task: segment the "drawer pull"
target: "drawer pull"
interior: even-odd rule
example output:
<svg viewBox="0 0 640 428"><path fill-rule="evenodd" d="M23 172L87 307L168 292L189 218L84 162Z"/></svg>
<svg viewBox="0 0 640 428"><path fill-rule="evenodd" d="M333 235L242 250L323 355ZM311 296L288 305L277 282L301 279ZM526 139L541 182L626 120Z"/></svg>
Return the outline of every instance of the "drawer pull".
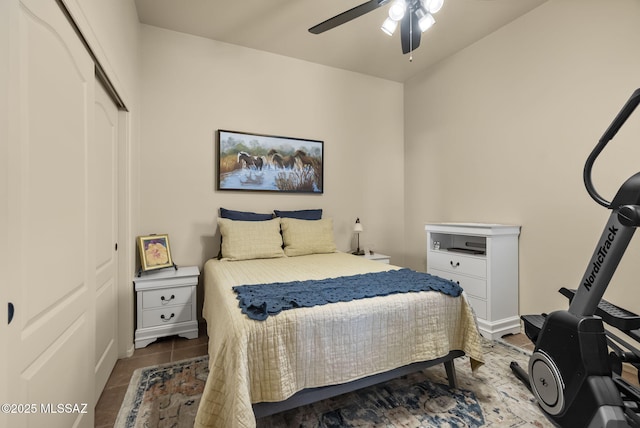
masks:
<svg viewBox="0 0 640 428"><path fill-rule="evenodd" d="M455 265L453 261L450 261L450 265L455 268L455 267L459 267L460 266L460 262L456 262Z"/></svg>
<svg viewBox="0 0 640 428"><path fill-rule="evenodd" d="M173 312L167 319L164 314L161 315L161 319L166 322L170 321L175 315Z"/></svg>
<svg viewBox="0 0 640 428"><path fill-rule="evenodd" d="M162 305L163 304L167 304L176 297L172 294L169 299L165 299L165 296L161 296Z"/></svg>

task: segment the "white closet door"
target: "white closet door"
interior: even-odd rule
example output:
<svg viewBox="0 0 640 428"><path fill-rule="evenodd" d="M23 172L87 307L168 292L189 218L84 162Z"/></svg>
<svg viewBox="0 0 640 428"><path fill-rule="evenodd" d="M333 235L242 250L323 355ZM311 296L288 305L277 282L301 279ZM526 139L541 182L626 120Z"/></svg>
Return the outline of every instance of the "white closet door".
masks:
<svg viewBox="0 0 640 428"><path fill-rule="evenodd" d="M91 181L90 200L95 221L96 245L95 257L96 293L95 377L95 398L98 399L116 362L118 353L117 344L118 309L117 296L117 274L118 270L117 257L118 211L117 202L118 176L117 172L118 158L118 109L100 83L96 81L95 90L94 131L92 165L90 169Z"/></svg>
<svg viewBox="0 0 640 428"><path fill-rule="evenodd" d="M0 171L4 171L0 175L0 279L0 297L5 295L6 299L0 299L0 343L10 344L7 326L11 301L9 295L11 288L7 280L9 268L8 263L8 256L9 252L7 235L9 227L8 220L8 192L9 186L8 175L4 172L8 170L8 142L10 133L9 126L12 116L9 100L9 61L10 55L9 44L2 42L0 46ZM0 40L5 41L10 39L12 11L9 3L5 1L0 1ZM11 351L8 346L2 346L0 350L0 379L7 379L10 370L7 358ZM7 403L11 392L7 382L0 382L0 403ZM0 411L0 427L9 426L8 415Z"/></svg>
<svg viewBox="0 0 640 428"><path fill-rule="evenodd" d="M29 0L9 0L17 18L12 29L10 82L15 89L10 94L13 111L15 133L10 135L8 151L8 231L10 300L15 305L15 316L8 329L10 347L8 380L11 403L36 404L38 412L7 416L10 427L93 427L94 383L96 273L94 223L91 217L90 184L94 107L94 64L55 1ZM78 404L77 412L49 414L57 404Z"/></svg>

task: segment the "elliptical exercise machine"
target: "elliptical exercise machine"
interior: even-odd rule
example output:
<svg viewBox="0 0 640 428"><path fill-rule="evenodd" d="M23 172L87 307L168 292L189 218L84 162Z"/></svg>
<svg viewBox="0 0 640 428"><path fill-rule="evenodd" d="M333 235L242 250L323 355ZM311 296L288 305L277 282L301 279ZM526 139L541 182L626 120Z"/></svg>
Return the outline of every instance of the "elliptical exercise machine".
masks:
<svg viewBox="0 0 640 428"><path fill-rule="evenodd" d="M533 393L541 409L554 424L563 427L607 428L622 427L640 427L640 390L621 378L622 363L627 362L640 369L640 351L618 336L606 330L603 321L621 331L634 340L640 342L640 316L601 299L637 227L640 227L640 172L634 175L624 182L611 203L600 196L593 186L591 174L594 161L640 103L640 89L636 89L597 144L586 161L583 176L587 192L599 204L612 211L607 223L577 290L561 288L560 292L571 300L568 310L555 311L548 314L522 316L526 334L536 346L528 363L528 373L515 362L510 363L512 371Z"/></svg>

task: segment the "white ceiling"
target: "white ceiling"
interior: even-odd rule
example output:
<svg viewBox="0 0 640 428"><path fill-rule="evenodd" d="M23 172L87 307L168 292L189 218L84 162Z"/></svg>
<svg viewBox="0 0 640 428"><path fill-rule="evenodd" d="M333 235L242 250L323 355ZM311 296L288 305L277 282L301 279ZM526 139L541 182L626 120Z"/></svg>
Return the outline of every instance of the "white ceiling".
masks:
<svg viewBox="0 0 640 428"><path fill-rule="evenodd" d="M135 0L139 18L142 23L238 45L396 81L402 82L448 56L464 48L545 2L547 0L445 0L442 10L435 16L437 24L423 34L420 47L413 52L413 61L409 62L409 54L403 56L398 31L390 38L379 29L388 12L388 5L319 35L309 33L308 28L366 1L364 0Z"/></svg>

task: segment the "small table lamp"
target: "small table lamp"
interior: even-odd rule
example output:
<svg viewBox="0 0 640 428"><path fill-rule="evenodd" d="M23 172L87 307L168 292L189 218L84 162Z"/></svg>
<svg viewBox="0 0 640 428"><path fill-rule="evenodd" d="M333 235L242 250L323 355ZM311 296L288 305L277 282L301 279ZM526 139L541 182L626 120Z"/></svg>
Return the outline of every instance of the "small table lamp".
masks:
<svg viewBox="0 0 640 428"><path fill-rule="evenodd" d="M360 222L359 218L357 218L354 227L354 233L356 233L357 237L357 247L356 251L351 254L358 255L364 255L364 251L360 249L359 244L359 234L364 231L363 230L362 224Z"/></svg>

